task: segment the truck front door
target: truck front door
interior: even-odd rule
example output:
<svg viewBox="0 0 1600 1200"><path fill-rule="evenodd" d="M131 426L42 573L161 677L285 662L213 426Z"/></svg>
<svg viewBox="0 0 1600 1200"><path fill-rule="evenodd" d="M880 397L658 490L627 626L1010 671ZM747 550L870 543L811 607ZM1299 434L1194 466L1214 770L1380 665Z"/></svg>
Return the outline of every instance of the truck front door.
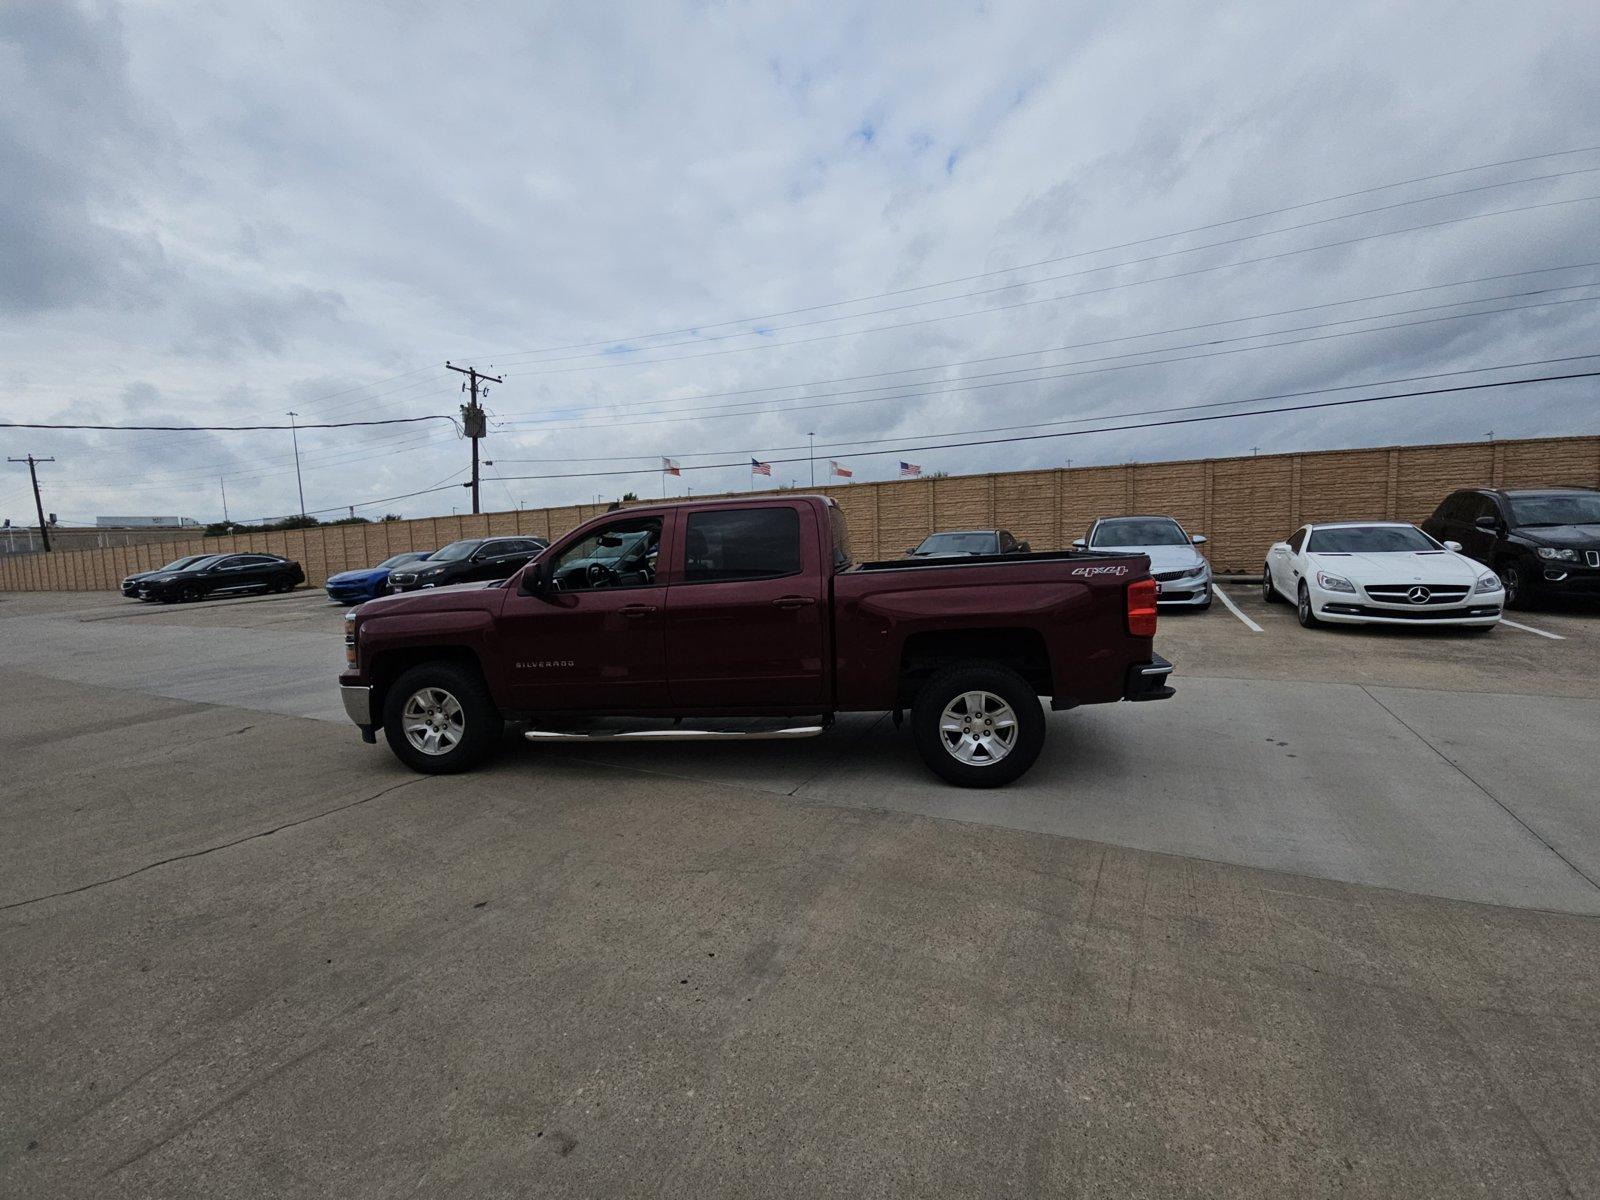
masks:
<svg viewBox="0 0 1600 1200"><path fill-rule="evenodd" d="M711 508L681 516L676 572L666 598L667 673L673 707L713 711L825 705L825 659L828 597L814 514L808 506L777 502L742 508Z"/></svg>
<svg viewBox="0 0 1600 1200"><path fill-rule="evenodd" d="M666 708L668 703L664 638L665 588L656 582L656 565L665 524L661 516L617 518L546 556L543 593L534 597L511 592L497 622L504 641L505 675L512 708L530 712L585 710L615 712Z"/></svg>

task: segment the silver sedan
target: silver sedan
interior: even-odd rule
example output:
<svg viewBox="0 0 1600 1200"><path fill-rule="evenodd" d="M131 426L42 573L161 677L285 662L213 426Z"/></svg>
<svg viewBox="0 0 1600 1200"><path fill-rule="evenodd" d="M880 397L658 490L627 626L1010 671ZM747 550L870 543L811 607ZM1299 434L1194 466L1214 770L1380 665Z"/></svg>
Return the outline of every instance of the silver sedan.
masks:
<svg viewBox="0 0 1600 1200"><path fill-rule="evenodd" d="M1189 535L1174 518L1166 516L1120 516L1100 518L1093 523L1085 538L1074 540L1074 547L1123 553L1135 552L1147 555L1151 562L1151 572L1158 585L1158 604L1162 607L1207 609L1212 601L1212 574L1210 564L1196 548L1207 541L1204 535Z"/></svg>

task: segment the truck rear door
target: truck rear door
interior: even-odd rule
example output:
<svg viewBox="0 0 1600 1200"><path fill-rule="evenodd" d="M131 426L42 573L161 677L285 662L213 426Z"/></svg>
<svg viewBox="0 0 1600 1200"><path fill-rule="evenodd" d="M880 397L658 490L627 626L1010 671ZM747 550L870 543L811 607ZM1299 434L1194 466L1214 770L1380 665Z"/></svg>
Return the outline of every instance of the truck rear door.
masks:
<svg viewBox="0 0 1600 1200"><path fill-rule="evenodd" d="M666 646L669 689L673 707L713 710L824 705L827 592L815 515L809 504L755 501L748 507L711 507L685 514L677 526L676 569L666 595Z"/></svg>

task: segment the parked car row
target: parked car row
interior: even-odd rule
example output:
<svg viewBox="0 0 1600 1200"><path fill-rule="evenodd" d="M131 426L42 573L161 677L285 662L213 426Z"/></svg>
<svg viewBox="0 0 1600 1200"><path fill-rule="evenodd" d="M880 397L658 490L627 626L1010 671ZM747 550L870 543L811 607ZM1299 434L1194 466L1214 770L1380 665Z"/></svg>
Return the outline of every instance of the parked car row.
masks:
<svg viewBox="0 0 1600 1200"><path fill-rule="evenodd" d="M146 601L187 602L213 596L263 592L288 592L306 580L299 563L280 556L262 553L185 556L157 570L130 575L120 582L122 595Z"/></svg>

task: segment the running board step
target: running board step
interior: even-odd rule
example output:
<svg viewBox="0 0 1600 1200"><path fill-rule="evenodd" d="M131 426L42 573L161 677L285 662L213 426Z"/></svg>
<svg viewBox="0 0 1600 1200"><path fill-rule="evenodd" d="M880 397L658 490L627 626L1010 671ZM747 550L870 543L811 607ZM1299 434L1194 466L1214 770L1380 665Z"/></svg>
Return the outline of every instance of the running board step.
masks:
<svg viewBox="0 0 1600 1200"><path fill-rule="evenodd" d="M807 725L767 730L709 730L679 729L570 732L528 729L523 736L532 743L652 742L724 740L790 740L816 737L824 732L824 725Z"/></svg>

